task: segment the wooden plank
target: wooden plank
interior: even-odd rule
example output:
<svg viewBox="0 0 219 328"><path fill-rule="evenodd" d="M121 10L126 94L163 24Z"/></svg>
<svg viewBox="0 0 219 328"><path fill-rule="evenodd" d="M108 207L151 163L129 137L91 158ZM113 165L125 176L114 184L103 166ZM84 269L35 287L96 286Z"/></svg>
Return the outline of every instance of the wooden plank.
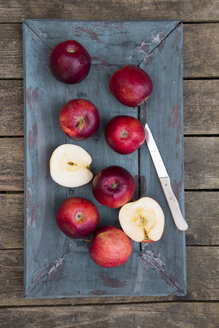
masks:
<svg viewBox="0 0 219 328"><path fill-rule="evenodd" d="M183 48L184 56L184 77L190 78L193 77L219 77L219 64L218 66L219 58L219 24L196 24L194 25L184 25L184 50Z"/></svg>
<svg viewBox="0 0 219 328"><path fill-rule="evenodd" d="M23 127L24 129L23 106L23 85L22 81L14 80L0 80L0 97L1 101L0 106L0 120L1 124L0 131L0 136L23 136L24 132Z"/></svg>
<svg viewBox="0 0 219 328"><path fill-rule="evenodd" d="M38 328L50 327L69 328L75 327L100 328L104 327L113 328L118 325L122 328L145 327L145 321L148 328L159 327L166 327L173 328L177 327L202 328L214 328L218 326L219 322L219 315L218 313L219 307L218 303L153 303L151 304L137 304L115 305L82 306L78 307L38 307L32 308L28 307L20 308L2 308L0 311L0 319L2 323L2 328L9 328L8 324L13 328L21 328L25 327Z"/></svg>
<svg viewBox="0 0 219 328"><path fill-rule="evenodd" d="M219 245L219 237L217 231L218 219L219 193L215 192L185 192L186 218L189 224L189 228L186 235L187 245ZM0 228L0 249L23 248L23 229L24 221L23 223L24 212L23 203L24 201L23 194L7 194L3 195L0 195L0 211L1 215Z"/></svg>
<svg viewBox="0 0 219 328"><path fill-rule="evenodd" d="M23 248L24 220L24 198L23 194L0 194L0 211L1 215L0 226L0 249L9 248Z"/></svg>
<svg viewBox="0 0 219 328"><path fill-rule="evenodd" d="M17 191L23 190L24 170L24 153L23 149L24 145L24 141L23 138L2 138L0 144L0 190L4 190Z"/></svg>
<svg viewBox="0 0 219 328"><path fill-rule="evenodd" d="M63 0L62 2L55 0L52 2L43 2L43 0L33 1L35 0L18 0L20 1L11 0L9 5L8 0L1 0L0 9L0 22L20 22L24 17L55 19L75 19L79 20L88 19L98 19L103 20L112 19L134 20L175 19L176 17L186 22L207 21L218 21L219 13L217 0L198 2L194 0L190 1L182 1L178 0L168 1L162 0L156 1L150 0L136 1L128 0L112 1L108 2L104 0L88 0L85 7L83 1L74 1Z"/></svg>
<svg viewBox="0 0 219 328"><path fill-rule="evenodd" d="M0 78L23 78L22 61L22 28L21 24L5 24L1 25L0 32L0 41L1 39L0 48Z"/></svg>
<svg viewBox="0 0 219 328"><path fill-rule="evenodd" d="M187 137L185 140L185 189L215 189L219 188L219 138L208 137L208 138L196 138Z"/></svg>
<svg viewBox="0 0 219 328"><path fill-rule="evenodd" d="M184 26L184 78L195 77L219 77L219 72L218 64L219 47L218 34L219 24L190 24ZM1 25L0 34L1 43L0 44L0 78L23 78L22 66L21 24L5 24Z"/></svg>
<svg viewBox="0 0 219 328"><path fill-rule="evenodd" d="M23 298L23 250L8 250L0 251L0 306L10 306L35 305L39 304L43 305L68 304L90 304L101 303L142 302L176 300L205 301L210 300L215 302L218 298L219 286L218 282L217 265L219 258L219 248L215 247L193 247L187 246L187 263L188 291L187 296L183 297L170 296L165 298L159 297L109 297L99 298L98 295L93 298L74 298L42 300L28 300ZM110 280L105 280L105 284L114 284L116 290L116 281L108 279Z"/></svg>
<svg viewBox="0 0 219 328"><path fill-rule="evenodd" d="M219 87L219 80L184 80L183 86L184 88L184 134L215 134L219 133L219 114L218 110L219 104L219 95L218 91ZM23 125L23 85L22 81L16 80L2 80L0 83L0 95L1 99L0 110L0 119L1 123L0 128L0 136L24 136Z"/></svg>
<svg viewBox="0 0 219 328"><path fill-rule="evenodd" d="M187 245L219 245L218 223L219 203L219 192L189 192L185 192L185 198L186 220L188 221L189 227L186 234Z"/></svg>
<svg viewBox="0 0 219 328"><path fill-rule="evenodd" d="M184 80L184 134L218 134L219 132L219 92L218 94L219 86L219 80Z"/></svg>
<svg viewBox="0 0 219 328"><path fill-rule="evenodd" d="M217 137L187 137L184 139L185 149L185 185L186 189L214 189L218 188L218 146L219 141L218 141ZM5 138L1 139L0 148L0 191L23 191L23 138Z"/></svg>

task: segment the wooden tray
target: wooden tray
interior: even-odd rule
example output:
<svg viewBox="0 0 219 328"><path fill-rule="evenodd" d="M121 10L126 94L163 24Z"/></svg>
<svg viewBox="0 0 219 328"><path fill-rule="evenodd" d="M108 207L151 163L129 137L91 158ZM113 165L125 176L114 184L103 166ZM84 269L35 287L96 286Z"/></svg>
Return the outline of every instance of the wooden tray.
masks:
<svg viewBox="0 0 219 328"><path fill-rule="evenodd" d="M182 24L178 21L148 21L116 22L41 20L27 20L23 22L25 101L25 281L25 296L29 298L68 297L164 295L186 295L186 287L185 233L176 230L146 145L134 153L126 156L116 154L107 146L104 136L104 126L111 117L120 114L127 114L141 119L142 123L148 121L170 176L183 213L184 213L183 148L182 39ZM133 243L133 252L127 263L120 267L108 269L101 268L91 260L88 251L89 243L82 240L74 240L67 237L58 229L55 220L56 210L64 199L74 196L84 197L91 200L97 205L100 215L100 225L113 224L119 227L118 210L106 208L97 203L92 194L90 184L76 189L70 189L59 186L49 176L49 161L52 151L59 145L65 143L74 143L71 139L67 138L59 126L58 115L61 108L67 101L74 98L86 98L92 101L100 111L101 119L101 127L97 135L81 142L74 142L88 150L93 159L92 169L94 173L109 165L121 165L130 171L135 178L136 186L135 200L145 194L154 198L163 206L166 220L164 235L159 242L152 244ZM50 72L49 57L51 49L58 43L68 39L75 39L87 48L92 58L92 67L88 76L82 83L74 85L66 85L57 81ZM128 108L116 101L110 92L108 86L109 78L116 69L127 64L139 65L149 73L154 83L153 93L147 103L138 108Z"/></svg>

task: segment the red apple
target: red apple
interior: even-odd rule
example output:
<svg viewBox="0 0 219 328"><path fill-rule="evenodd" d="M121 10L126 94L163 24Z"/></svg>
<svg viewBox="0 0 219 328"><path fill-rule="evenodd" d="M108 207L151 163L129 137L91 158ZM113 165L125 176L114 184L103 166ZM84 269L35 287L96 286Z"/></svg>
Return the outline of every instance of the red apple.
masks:
<svg viewBox="0 0 219 328"><path fill-rule="evenodd" d="M90 201L86 199L80 198L70 198L65 200L61 205L57 213L56 220L59 227L63 233L72 238L83 238L87 236L93 232L97 228L99 221L99 215L97 210L94 204Z"/></svg>
<svg viewBox="0 0 219 328"><path fill-rule="evenodd" d="M60 125L63 131L71 138L75 140L82 140L86 139L94 134L98 130L100 122L100 119L98 110L93 103L85 99L74 99L66 103L61 110L59 115L59 119Z"/></svg>
<svg viewBox="0 0 219 328"><path fill-rule="evenodd" d="M90 255L94 262L103 267L107 268L119 266L125 263L128 259L131 254L132 250L132 245L131 241L125 233L120 229L114 226L105 226L97 230L92 241L89 252L90 252Z"/></svg>
<svg viewBox="0 0 219 328"><path fill-rule="evenodd" d="M88 75L90 69L91 61L90 56L86 49L78 42L74 40L69 40L58 44L52 51L50 57L50 64L51 70L55 77L60 81L65 83L72 84L80 82Z"/></svg>
<svg viewBox="0 0 219 328"><path fill-rule="evenodd" d="M113 94L117 99L121 103L129 107L136 107L145 101L150 95L152 93L153 87L152 81L149 75L142 69L136 66L132 65L128 65L123 67L114 73L111 78L109 83L110 89Z"/></svg>
<svg viewBox="0 0 219 328"><path fill-rule="evenodd" d="M117 116L112 118L107 125L105 132L105 136L108 143L117 153L124 154L128 154L133 152L139 148L143 144L145 140L145 132L144 128L140 122L136 118L129 116Z"/></svg>
<svg viewBox="0 0 219 328"><path fill-rule="evenodd" d="M93 194L97 201L103 205L113 208L118 208L125 204L125 203L129 202L133 195L135 190L135 184L133 176L125 169L119 166L111 166L104 169L97 174L94 178L92 184Z"/></svg>
<svg viewBox="0 0 219 328"><path fill-rule="evenodd" d="M165 219L163 211L160 205L153 199L149 197L143 197L139 199L139 200L125 204L120 210L119 214L119 218L120 224L124 232L133 240L137 242L144 242L149 243L157 241L162 237L164 229Z"/></svg>

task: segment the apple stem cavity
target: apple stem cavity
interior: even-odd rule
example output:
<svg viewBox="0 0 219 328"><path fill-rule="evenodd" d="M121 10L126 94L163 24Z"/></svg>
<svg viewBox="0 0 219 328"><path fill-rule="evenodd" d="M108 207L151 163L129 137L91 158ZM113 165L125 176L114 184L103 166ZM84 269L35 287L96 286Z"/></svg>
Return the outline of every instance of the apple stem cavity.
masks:
<svg viewBox="0 0 219 328"><path fill-rule="evenodd" d="M72 48L69 47L65 50L69 53L74 53L76 51Z"/></svg>
<svg viewBox="0 0 219 328"><path fill-rule="evenodd" d="M116 182L112 182L110 185L112 189L116 189L118 185L117 184Z"/></svg>
<svg viewBox="0 0 219 328"><path fill-rule="evenodd" d="M77 214L76 212L75 219L78 221L82 220L83 216L84 215L80 212L78 212Z"/></svg>
<svg viewBox="0 0 219 328"><path fill-rule="evenodd" d="M121 137L124 138L124 139L128 137L128 132L125 130L123 130L121 134Z"/></svg>

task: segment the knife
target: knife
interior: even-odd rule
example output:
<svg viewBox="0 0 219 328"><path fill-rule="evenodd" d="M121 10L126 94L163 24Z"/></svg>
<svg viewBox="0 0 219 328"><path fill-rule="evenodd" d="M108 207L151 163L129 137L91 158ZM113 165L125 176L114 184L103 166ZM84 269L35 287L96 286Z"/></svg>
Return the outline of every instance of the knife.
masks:
<svg viewBox="0 0 219 328"><path fill-rule="evenodd" d="M176 197L172 189L169 176L166 169L158 149L149 127L147 123L145 126L146 138L146 142L153 161L156 170L162 187L164 193L172 215L174 221L176 226L179 230L183 231L187 230L188 226L188 225L184 218L182 214Z"/></svg>

